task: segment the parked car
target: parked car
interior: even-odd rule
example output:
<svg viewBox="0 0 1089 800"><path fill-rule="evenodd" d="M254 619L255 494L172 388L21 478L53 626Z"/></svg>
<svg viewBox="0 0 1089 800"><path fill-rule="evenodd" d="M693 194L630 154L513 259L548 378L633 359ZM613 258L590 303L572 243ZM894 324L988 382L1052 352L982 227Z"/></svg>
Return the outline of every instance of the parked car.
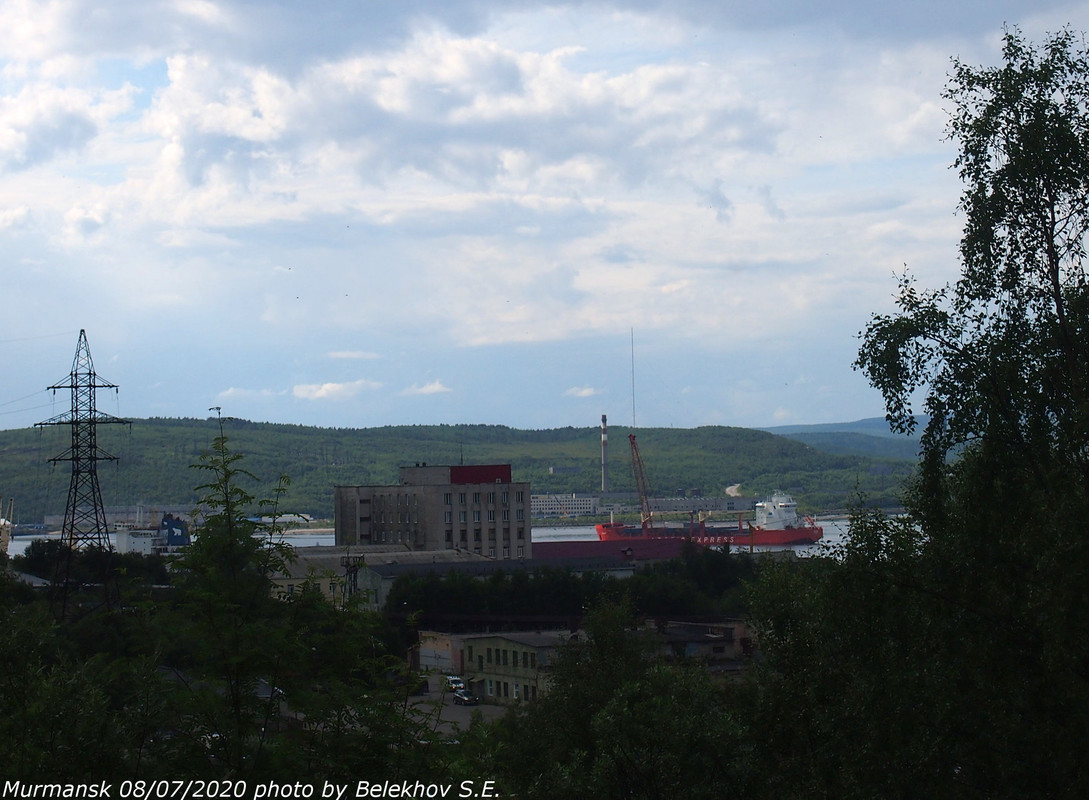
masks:
<svg viewBox="0 0 1089 800"><path fill-rule="evenodd" d="M478 703L478 698L470 694L465 688L456 690L453 694L453 700L455 704L462 705L474 705Z"/></svg>

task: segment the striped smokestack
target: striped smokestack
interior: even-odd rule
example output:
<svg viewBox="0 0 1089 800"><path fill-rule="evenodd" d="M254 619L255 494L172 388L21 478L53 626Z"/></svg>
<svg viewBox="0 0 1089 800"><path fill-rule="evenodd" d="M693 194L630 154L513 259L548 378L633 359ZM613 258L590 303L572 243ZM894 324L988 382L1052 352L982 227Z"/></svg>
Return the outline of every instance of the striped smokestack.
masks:
<svg viewBox="0 0 1089 800"><path fill-rule="evenodd" d="M601 420L601 490L604 494L609 491L608 484L607 457L607 422L606 415L602 413Z"/></svg>

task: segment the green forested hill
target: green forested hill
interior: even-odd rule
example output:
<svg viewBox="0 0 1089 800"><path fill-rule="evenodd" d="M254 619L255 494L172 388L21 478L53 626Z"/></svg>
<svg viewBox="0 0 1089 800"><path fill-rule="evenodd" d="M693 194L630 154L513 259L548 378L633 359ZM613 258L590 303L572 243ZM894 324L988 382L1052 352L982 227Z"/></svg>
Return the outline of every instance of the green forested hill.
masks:
<svg viewBox="0 0 1089 800"><path fill-rule="evenodd" d="M593 493L600 489L600 437L598 427L524 430L488 425L401 426L363 429L331 429L224 419L231 449L246 456L242 465L262 481L253 487L259 495L268 491L282 473L292 479L282 510L329 518L332 514L334 485L395 483L399 466L413 464L512 463L515 480L530 482L535 493ZM804 508L811 511L844 508L863 492L871 502L895 506L899 481L912 469L913 461L823 452L817 447L761 431L724 427L703 427L694 429L638 429L638 440L653 495L670 495L694 489L708 496L719 496L727 486L740 483L744 494L759 495L781 488L793 491ZM130 426L99 426L99 446L119 460L99 464L100 481L106 506L139 505L150 507L193 503L205 475L191 468L219 432L215 419L135 419ZM64 511L70 472L68 462L47 463L68 449L67 427L0 431L0 497L15 497L15 521L29 523ZM634 491L627 429L617 426L610 429L609 485L613 491Z"/></svg>

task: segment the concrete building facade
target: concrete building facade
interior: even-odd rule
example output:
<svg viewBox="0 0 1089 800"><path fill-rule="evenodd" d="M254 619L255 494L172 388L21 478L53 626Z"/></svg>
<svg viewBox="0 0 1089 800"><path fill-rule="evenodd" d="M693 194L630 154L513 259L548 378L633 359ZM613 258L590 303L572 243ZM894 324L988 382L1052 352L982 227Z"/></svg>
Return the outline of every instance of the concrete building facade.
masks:
<svg viewBox="0 0 1089 800"><path fill-rule="evenodd" d="M548 692L551 662L556 652L571 636L570 631L543 631L539 632L514 632L466 635L461 637L462 653L464 667L463 674L473 694L486 702L505 704L534 701Z"/></svg>
<svg viewBox="0 0 1089 800"><path fill-rule="evenodd" d="M531 557L530 484L512 481L511 465L503 465L417 466L401 468L398 485L335 486L335 542L338 547L397 544L412 550L462 550L493 559L526 559Z"/></svg>

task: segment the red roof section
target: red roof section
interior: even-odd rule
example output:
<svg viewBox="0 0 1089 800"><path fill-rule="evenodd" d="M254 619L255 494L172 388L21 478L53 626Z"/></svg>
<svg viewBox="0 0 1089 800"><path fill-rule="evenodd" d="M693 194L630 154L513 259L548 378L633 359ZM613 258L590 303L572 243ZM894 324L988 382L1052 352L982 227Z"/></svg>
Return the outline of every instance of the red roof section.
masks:
<svg viewBox="0 0 1089 800"><path fill-rule="evenodd" d="M450 484L477 484L512 483L512 470L510 464L500 464L498 465L462 465L450 467Z"/></svg>

